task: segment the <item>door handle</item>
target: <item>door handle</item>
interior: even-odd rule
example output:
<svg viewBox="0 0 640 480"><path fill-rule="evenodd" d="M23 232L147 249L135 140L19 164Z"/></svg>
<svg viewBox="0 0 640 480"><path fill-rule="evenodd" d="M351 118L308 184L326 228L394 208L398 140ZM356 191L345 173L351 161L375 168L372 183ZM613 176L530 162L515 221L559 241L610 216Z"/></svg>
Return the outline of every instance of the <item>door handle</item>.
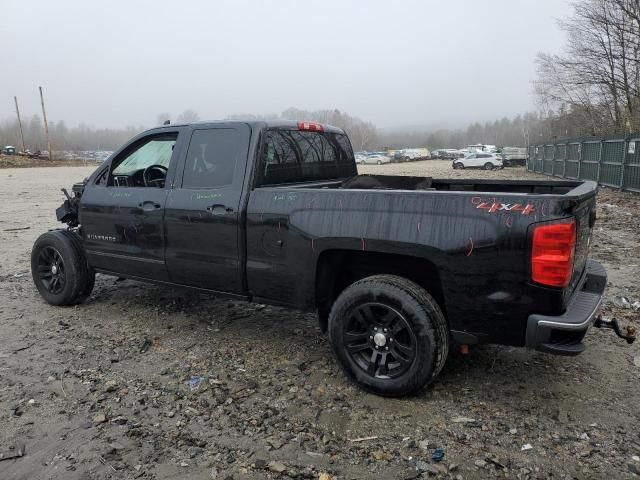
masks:
<svg viewBox="0 0 640 480"><path fill-rule="evenodd" d="M234 209L230 207L228 207L222 204L216 204L206 207L206 210L212 214L219 215L221 215L227 213L231 213L235 210Z"/></svg>
<svg viewBox="0 0 640 480"><path fill-rule="evenodd" d="M139 202L139 207L146 211L152 211L152 210L161 208L160 204L153 201L145 201L140 203Z"/></svg>

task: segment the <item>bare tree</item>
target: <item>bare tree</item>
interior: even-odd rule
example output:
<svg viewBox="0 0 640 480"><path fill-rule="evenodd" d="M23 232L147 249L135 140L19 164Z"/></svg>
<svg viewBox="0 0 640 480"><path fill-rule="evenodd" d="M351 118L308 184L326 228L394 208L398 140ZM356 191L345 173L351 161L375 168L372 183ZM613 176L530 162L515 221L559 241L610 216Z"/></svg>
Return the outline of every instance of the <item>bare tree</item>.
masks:
<svg viewBox="0 0 640 480"><path fill-rule="evenodd" d="M195 122L200 120L198 113L191 109L186 109L184 112L177 117L177 123L190 123Z"/></svg>
<svg viewBox="0 0 640 480"><path fill-rule="evenodd" d="M560 27L567 33L568 41L564 55L539 54L537 60L537 77L535 89L543 113L550 118L557 117L562 110L563 115L572 115L574 121L581 120L583 133L604 133L638 131L640 127L640 0L587 0L573 4L574 11L572 16L560 22Z"/></svg>

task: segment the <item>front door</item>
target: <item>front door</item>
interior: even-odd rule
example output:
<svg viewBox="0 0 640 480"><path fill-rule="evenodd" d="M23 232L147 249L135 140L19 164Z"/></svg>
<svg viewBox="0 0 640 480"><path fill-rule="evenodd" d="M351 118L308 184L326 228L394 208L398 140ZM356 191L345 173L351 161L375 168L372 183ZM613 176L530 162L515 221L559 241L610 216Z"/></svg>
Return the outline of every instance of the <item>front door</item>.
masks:
<svg viewBox="0 0 640 480"><path fill-rule="evenodd" d="M165 223L167 239L166 254L167 264L171 280L176 283L230 293L243 294L243 274L241 256L240 215L241 207L240 203L251 132L249 125L229 125L221 124L214 127L194 127L191 132L187 153L182 170L182 178L176 178L176 188L172 189L167 200Z"/></svg>
<svg viewBox="0 0 640 480"><path fill-rule="evenodd" d="M169 189L168 184L174 173L177 154L174 150L178 137L178 131L163 132L149 135L134 141L113 159L108 170L94 180L94 184L86 186L82 196L80 215L84 242L90 264L95 268L107 271L157 280L169 280L164 255L165 244L163 218Z"/></svg>

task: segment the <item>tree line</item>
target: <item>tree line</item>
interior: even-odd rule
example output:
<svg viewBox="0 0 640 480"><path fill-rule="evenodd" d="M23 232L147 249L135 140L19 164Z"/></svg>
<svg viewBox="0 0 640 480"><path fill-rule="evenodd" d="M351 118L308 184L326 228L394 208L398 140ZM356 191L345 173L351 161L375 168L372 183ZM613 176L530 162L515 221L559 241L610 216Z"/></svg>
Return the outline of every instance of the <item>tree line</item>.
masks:
<svg viewBox="0 0 640 480"><path fill-rule="evenodd" d="M49 122L49 132L52 150L58 154L65 151L113 150L144 129L144 127L127 126L121 129L97 128L82 124L69 128L63 120L55 122ZM36 114L30 118L22 121L22 128L24 136L25 149L34 152L47 149L47 145L42 118ZM0 124L0 147L11 145L22 151L22 143L19 126L17 120L6 120Z"/></svg>
<svg viewBox="0 0 640 480"><path fill-rule="evenodd" d="M329 109L312 111L290 108L280 114L256 115L246 114L229 116L226 120L272 120L315 121L336 126L343 129L348 134L354 149L372 151L390 149L419 147L436 148L460 148L470 144L484 143L502 146L526 146L531 141L538 141L548 134L548 121L535 112L485 123L476 122L463 129L409 130L379 130L374 124L336 109ZM82 124L68 128L64 121L50 122L49 128L52 150L58 155L64 151L115 150L146 128L142 126L128 126L122 129L97 128ZM33 152L46 149L46 141L42 119L36 114L22 123L26 148ZM21 149L20 133L17 120L6 120L0 124L0 147L11 145ZM177 116L174 122L170 113L161 113L156 116L156 125L161 125L168 120L174 123L185 123L197 121L201 118L194 110L189 109Z"/></svg>

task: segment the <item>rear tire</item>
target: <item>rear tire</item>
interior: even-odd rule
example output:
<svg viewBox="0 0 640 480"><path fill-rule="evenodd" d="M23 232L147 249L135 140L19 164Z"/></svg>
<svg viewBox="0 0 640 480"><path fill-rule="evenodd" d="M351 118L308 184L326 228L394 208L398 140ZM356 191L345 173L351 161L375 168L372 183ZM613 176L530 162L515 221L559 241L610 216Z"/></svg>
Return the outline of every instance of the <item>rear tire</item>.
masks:
<svg viewBox="0 0 640 480"><path fill-rule="evenodd" d="M464 169L464 165L462 163L458 162L457 162L453 164L453 168L456 169Z"/></svg>
<svg viewBox="0 0 640 480"><path fill-rule="evenodd" d="M487 170L493 170L494 167L492 163L488 162L486 164L485 162L484 169Z"/></svg>
<svg viewBox="0 0 640 480"><path fill-rule="evenodd" d="M348 376L363 389L382 396L400 396L414 393L432 382L444 366L449 351L449 336L446 320L440 308L432 297L420 286L404 278L392 275L374 275L358 281L346 288L336 300L330 312L328 330L332 346L339 362Z"/></svg>
<svg viewBox="0 0 640 480"><path fill-rule="evenodd" d="M95 280L95 272L89 266L82 246L80 237L74 232L63 230L56 230L41 235L34 244L31 255L31 270L34 283L40 294L51 305L74 305L86 299L90 294L93 288Z"/></svg>
<svg viewBox="0 0 640 480"><path fill-rule="evenodd" d="M377 162L378 165L381 165L382 163L379 159Z"/></svg>

